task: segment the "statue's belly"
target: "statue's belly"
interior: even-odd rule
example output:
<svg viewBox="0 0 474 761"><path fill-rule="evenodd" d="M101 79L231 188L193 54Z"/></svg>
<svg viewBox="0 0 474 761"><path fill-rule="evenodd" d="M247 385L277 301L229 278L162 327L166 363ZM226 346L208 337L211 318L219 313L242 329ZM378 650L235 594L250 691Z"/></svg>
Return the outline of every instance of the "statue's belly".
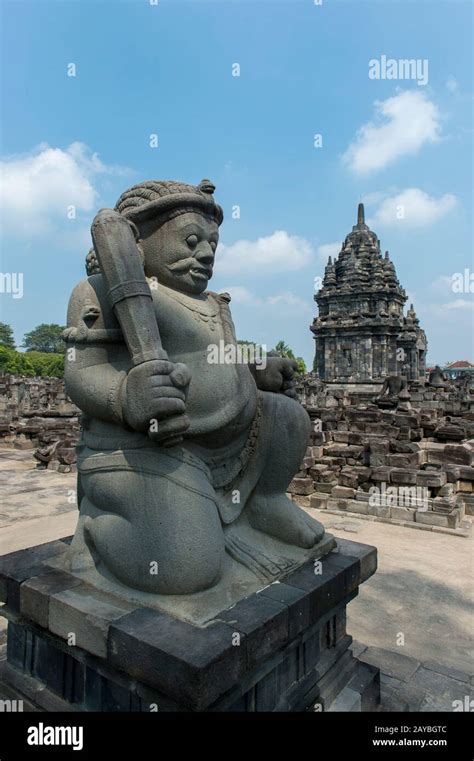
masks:
<svg viewBox="0 0 474 761"><path fill-rule="evenodd" d="M185 362L191 372L191 377L186 404L187 411L191 424L188 435L198 436L228 428L230 436L235 436L248 428L255 414L257 399L257 389L253 378L247 366L243 365L208 364L202 356L181 354L175 361Z"/></svg>
<svg viewBox="0 0 474 761"><path fill-rule="evenodd" d="M230 441L249 427L255 414L257 402L257 387L247 365L234 362L226 363L221 351L214 354L211 347L222 347L236 344L235 336L224 330L220 315L216 313L211 317L203 319L186 307L162 294L161 300L155 303L163 344L172 362L182 362L188 366L191 376L186 405L191 425L185 437L201 437L216 432L216 447L221 441Z"/></svg>

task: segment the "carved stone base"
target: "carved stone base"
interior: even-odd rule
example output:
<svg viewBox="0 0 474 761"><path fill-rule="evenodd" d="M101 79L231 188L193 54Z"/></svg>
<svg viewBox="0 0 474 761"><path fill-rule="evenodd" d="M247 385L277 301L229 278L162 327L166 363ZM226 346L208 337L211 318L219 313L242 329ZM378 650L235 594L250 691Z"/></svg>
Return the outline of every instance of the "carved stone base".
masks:
<svg viewBox="0 0 474 761"><path fill-rule="evenodd" d="M48 561L62 553L67 545L59 541L15 553L0 559L0 597L6 604L2 611L9 619L6 662L1 679L41 709L89 711L290 711L317 710L375 710L379 701L379 670L356 661L349 647L352 638L346 633L346 606L357 594L359 585L376 570L375 548L338 539L338 548L316 563L310 562L220 613L207 626L197 626L152 608L130 605L48 565Z"/></svg>

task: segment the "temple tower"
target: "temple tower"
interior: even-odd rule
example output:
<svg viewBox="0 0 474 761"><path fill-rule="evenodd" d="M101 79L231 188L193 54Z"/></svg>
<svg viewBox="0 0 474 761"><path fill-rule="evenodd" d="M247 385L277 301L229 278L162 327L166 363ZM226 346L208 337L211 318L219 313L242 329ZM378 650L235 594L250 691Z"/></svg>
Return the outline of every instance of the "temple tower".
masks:
<svg viewBox="0 0 474 761"><path fill-rule="evenodd" d="M378 237L365 223L364 205L359 203L357 215L357 223L346 237L337 259L329 258L321 288L315 295L319 313L311 327L316 343L315 367L318 377L325 381L346 383L379 381L388 375L403 375L412 380L425 376L427 340L412 305L405 316L403 311L407 296L400 284L388 252L382 255Z"/></svg>

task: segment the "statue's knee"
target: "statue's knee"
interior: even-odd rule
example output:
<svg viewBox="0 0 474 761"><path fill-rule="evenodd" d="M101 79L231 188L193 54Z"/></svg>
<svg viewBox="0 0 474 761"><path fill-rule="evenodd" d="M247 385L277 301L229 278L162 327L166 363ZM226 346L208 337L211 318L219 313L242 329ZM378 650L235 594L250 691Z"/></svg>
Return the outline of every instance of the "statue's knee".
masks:
<svg viewBox="0 0 474 761"><path fill-rule="evenodd" d="M160 476L142 475L140 484L132 488L129 480L120 483L120 477L113 484L99 477L99 483L89 483L89 492L96 501L87 512L92 516L88 523L86 541L94 558L104 563L105 567L124 584L143 591L161 594L190 594L213 586L220 578L224 556L224 540L222 527L210 486L210 495L191 491L180 485Z"/></svg>

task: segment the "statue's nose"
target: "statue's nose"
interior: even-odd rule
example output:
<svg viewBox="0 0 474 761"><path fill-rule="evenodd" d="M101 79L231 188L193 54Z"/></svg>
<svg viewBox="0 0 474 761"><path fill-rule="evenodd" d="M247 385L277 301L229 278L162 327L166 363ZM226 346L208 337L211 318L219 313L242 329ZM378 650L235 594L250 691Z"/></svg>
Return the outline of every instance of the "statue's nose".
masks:
<svg viewBox="0 0 474 761"><path fill-rule="evenodd" d="M196 251L195 256L196 260L203 264L213 264L215 255L209 243L205 242L202 242Z"/></svg>

